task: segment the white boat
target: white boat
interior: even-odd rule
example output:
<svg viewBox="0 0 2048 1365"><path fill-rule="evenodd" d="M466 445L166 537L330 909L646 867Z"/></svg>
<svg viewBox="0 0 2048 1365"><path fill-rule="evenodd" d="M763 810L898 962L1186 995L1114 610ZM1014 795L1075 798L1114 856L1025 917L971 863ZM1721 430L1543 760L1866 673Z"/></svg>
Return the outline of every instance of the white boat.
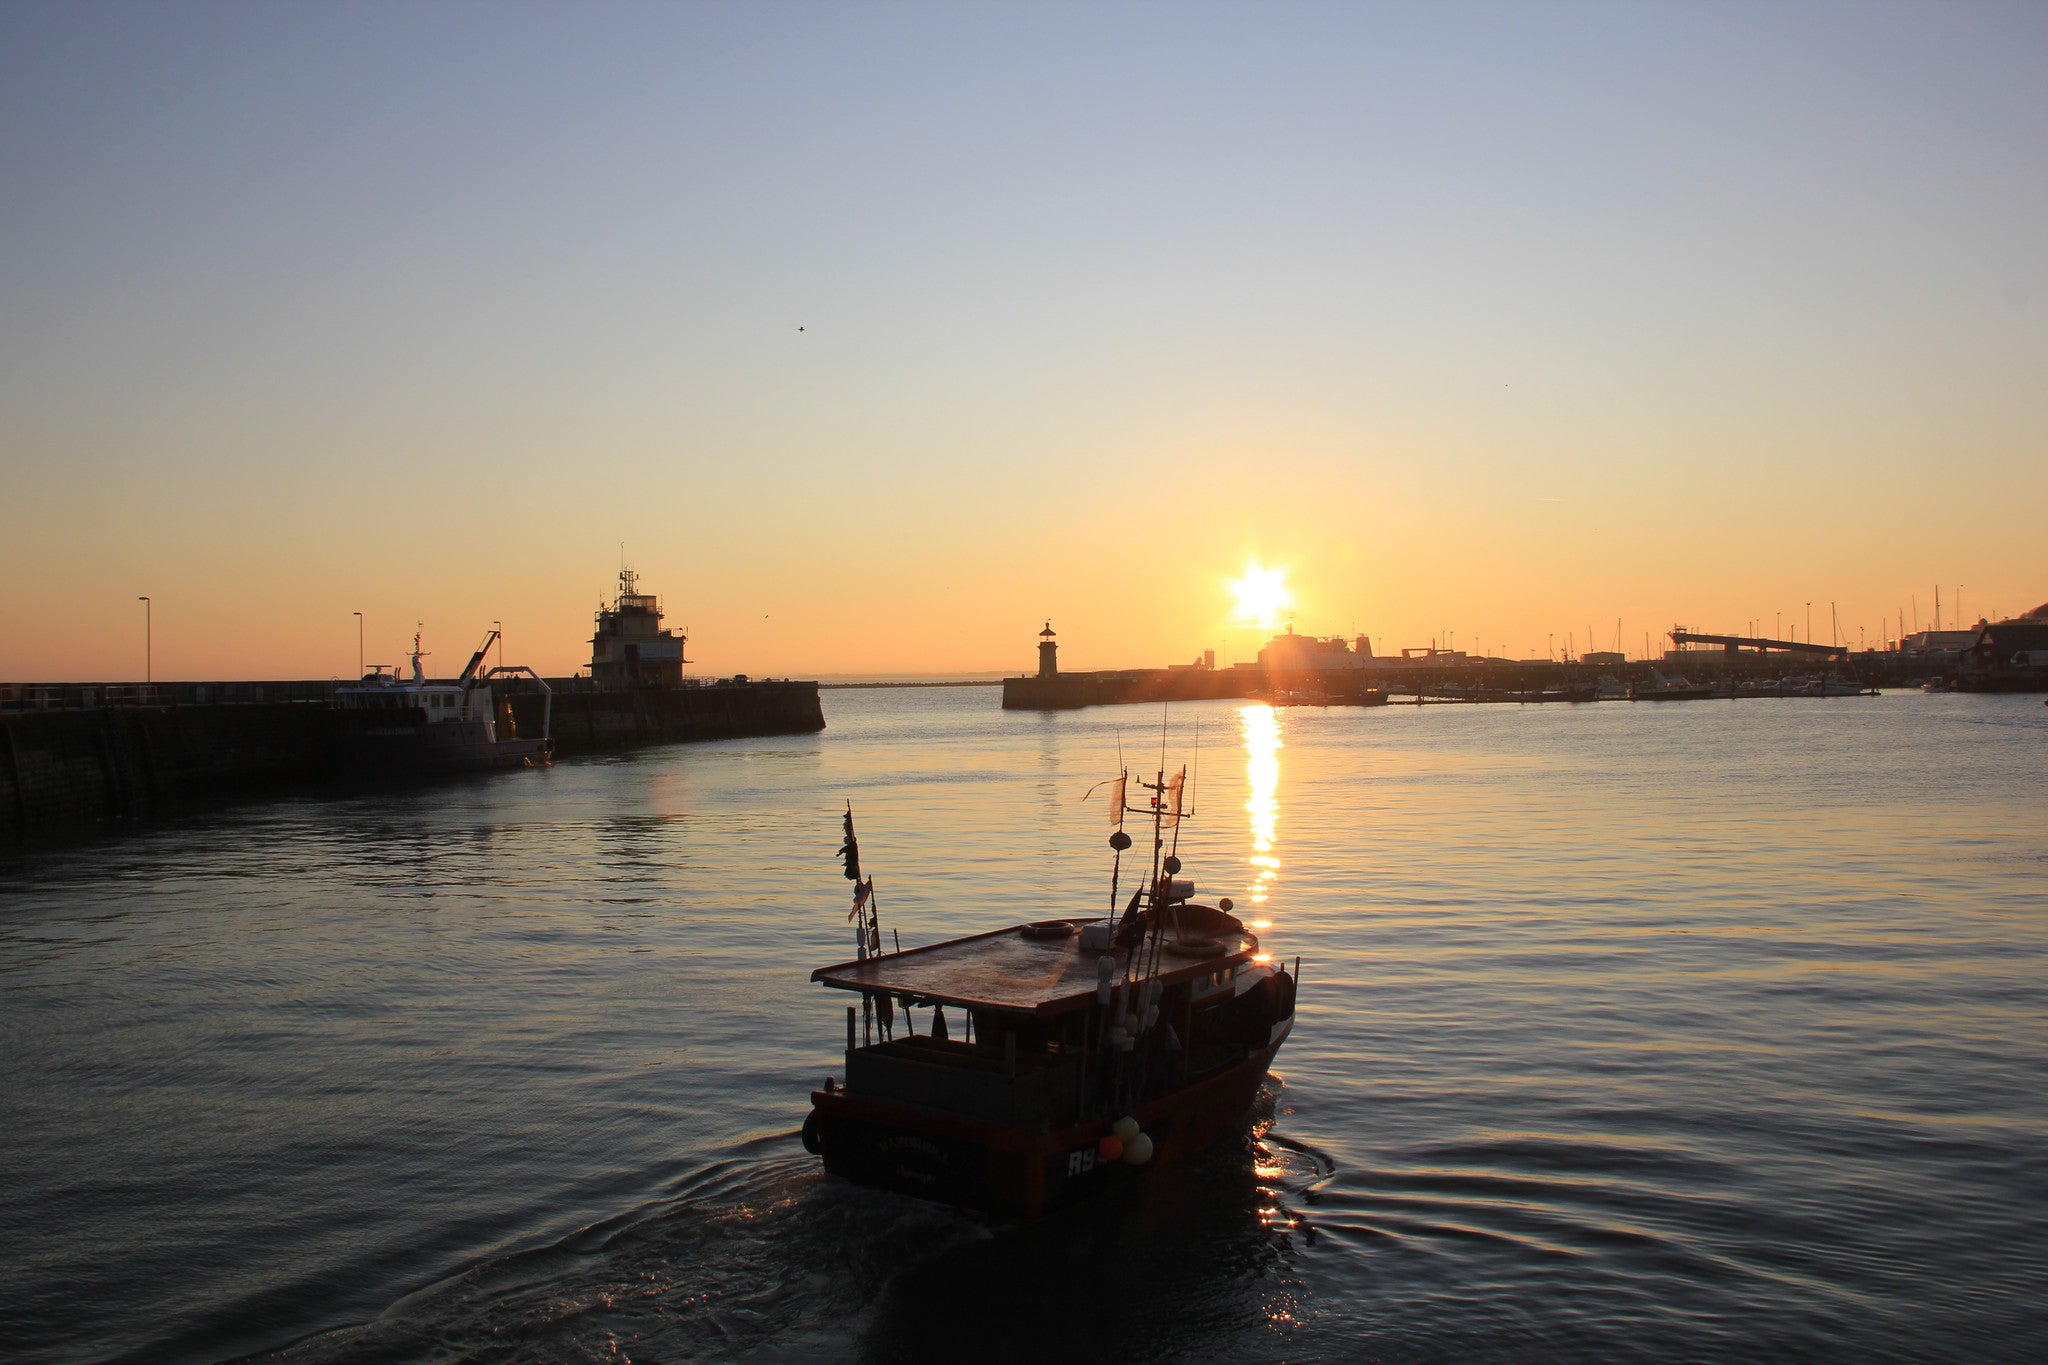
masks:
<svg viewBox="0 0 2048 1365"><path fill-rule="evenodd" d="M1873 693L1873 690L1854 680L1837 677L1816 677L1805 680L1799 691L1801 695L1824 697L1859 696Z"/></svg>
<svg viewBox="0 0 2048 1365"><path fill-rule="evenodd" d="M423 673L420 634L415 633L409 679L381 665L354 684L337 687L333 704L344 717L342 737L349 766L359 772L375 774L426 774L528 766L547 763L551 752L551 693L546 682L528 666L483 668L489 648L500 638L494 628L457 678L451 681L428 680ZM509 705L498 708L490 679L522 675L534 679L544 695L541 735L524 738L515 734Z"/></svg>

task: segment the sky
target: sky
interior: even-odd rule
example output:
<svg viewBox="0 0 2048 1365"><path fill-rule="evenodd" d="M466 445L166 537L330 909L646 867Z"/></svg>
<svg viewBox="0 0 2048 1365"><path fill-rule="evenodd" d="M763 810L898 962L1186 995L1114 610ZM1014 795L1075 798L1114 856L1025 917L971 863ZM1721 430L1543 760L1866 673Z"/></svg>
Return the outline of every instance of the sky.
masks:
<svg viewBox="0 0 2048 1365"><path fill-rule="evenodd" d="M345 677L358 661L395 662L419 628L434 671L452 672L496 621L512 661L561 675L587 663L593 611L630 561L708 676L1028 672L1048 618L1070 669L1253 658L1264 632L1234 617L1229 583L1251 563L1285 570L1295 629L1523 657L1697 629L1841 623L1850 642L1954 613L2022 612L2048 599L2048 7L2038 3L650 4L10 4L0 25L0 681L133 679L149 664L158 679Z"/></svg>

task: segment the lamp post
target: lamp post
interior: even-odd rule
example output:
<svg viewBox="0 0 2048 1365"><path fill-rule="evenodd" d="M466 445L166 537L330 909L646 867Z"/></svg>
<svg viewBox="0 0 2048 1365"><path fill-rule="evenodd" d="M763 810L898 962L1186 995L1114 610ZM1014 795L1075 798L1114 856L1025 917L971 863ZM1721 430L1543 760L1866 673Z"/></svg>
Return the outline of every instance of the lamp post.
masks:
<svg viewBox="0 0 2048 1365"><path fill-rule="evenodd" d="M137 598L145 604L145 696L153 689L152 649L152 619L153 605L149 596L143 595Z"/></svg>
<svg viewBox="0 0 2048 1365"><path fill-rule="evenodd" d="M359 646L358 653L358 682L365 673L363 634L363 612L357 611L352 613L358 621Z"/></svg>

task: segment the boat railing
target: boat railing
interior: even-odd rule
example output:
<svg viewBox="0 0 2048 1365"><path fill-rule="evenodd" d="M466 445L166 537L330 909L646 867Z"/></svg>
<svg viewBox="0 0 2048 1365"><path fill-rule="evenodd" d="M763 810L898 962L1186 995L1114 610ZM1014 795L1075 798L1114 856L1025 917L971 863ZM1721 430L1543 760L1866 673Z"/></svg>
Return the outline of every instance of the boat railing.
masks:
<svg viewBox="0 0 2048 1365"><path fill-rule="evenodd" d="M546 744L551 738L552 689L546 679L529 666L507 666L501 665L490 669L483 675L484 681L501 676L522 676L532 679L540 689L543 697L542 740Z"/></svg>

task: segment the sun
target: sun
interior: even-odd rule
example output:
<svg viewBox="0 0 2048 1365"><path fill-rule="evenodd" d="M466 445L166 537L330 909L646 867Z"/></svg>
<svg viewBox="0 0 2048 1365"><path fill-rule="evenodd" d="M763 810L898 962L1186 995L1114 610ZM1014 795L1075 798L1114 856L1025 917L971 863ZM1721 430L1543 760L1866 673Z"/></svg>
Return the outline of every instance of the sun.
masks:
<svg viewBox="0 0 2048 1365"><path fill-rule="evenodd" d="M1292 605L1293 598L1285 585L1285 568L1265 568L1254 562L1248 562L1242 576L1228 584L1236 599L1235 614L1238 620L1267 629L1277 624L1286 608Z"/></svg>

